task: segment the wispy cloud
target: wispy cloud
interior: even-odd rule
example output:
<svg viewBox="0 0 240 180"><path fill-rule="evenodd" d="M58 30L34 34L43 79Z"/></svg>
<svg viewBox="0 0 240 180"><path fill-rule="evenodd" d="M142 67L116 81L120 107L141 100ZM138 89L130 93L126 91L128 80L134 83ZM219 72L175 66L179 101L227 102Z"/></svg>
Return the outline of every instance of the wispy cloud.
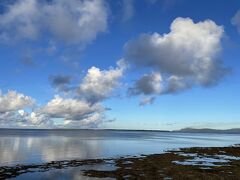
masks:
<svg viewBox="0 0 240 180"><path fill-rule="evenodd" d="M240 11L239 9L231 20L232 25L236 26L237 29L240 34Z"/></svg>
<svg viewBox="0 0 240 180"><path fill-rule="evenodd" d="M122 0L122 21L125 22L131 19L134 15L135 11L134 4L134 0Z"/></svg>

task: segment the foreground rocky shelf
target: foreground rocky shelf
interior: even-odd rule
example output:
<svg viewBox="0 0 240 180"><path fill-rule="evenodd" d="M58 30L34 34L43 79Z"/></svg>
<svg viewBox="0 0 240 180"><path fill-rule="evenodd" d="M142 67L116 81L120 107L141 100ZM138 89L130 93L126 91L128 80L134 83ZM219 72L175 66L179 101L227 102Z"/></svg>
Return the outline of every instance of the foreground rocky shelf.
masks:
<svg viewBox="0 0 240 180"><path fill-rule="evenodd" d="M114 159L101 159L79 160L54 161L47 163L36 165L17 165L12 167L8 166L0 167L0 179L12 178L20 175L24 173L39 172L43 172L51 170L62 169L72 167L84 167L78 170L82 171L83 175L90 177L124 179L240 179L240 146L238 145L229 147L189 148L184 148L177 150L167 152L163 154L144 155L136 157L125 157ZM96 168L98 165L105 168ZM108 169L110 164L112 168Z"/></svg>

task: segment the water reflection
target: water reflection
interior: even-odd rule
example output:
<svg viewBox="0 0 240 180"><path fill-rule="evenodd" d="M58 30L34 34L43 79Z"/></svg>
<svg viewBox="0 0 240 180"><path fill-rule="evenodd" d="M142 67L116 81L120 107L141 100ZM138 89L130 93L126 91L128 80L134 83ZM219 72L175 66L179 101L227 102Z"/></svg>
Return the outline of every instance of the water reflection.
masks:
<svg viewBox="0 0 240 180"><path fill-rule="evenodd" d="M94 158L98 156L99 152L101 152L101 143L95 140L87 141L89 140L82 140L80 141L74 138L68 138L64 137L60 139L57 139L56 137L51 139L51 142L47 141L48 145L43 148L42 149L42 156L44 161L58 160L63 158L65 159L80 158L78 159ZM43 142L39 142L40 145Z"/></svg>
<svg viewBox="0 0 240 180"><path fill-rule="evenodd" d="M81 139L81 137L57 136L58 135L42 136L34 136L32 137L19 134L18 136L11 136L1 137L0 142L0 165L12 165L20 163L36 163L52 161L57 160L74 159L75 158L79 159L83 159L99 157L99 153L101 152L101 143L98 141L93 139L91 140Z"/></svg>
<svg viewBox="0 0 240 180"><path fill-rule="evenodd" d="M220 134L191 134L169 133L157 132L135 131L105 131L83 130L5 130L0 130L0 166L7 165L41 163L56 160L79 159L99 158L104 157L113 157L117 156L154 153L162 152L163 150L182 147L203 146L225 146L239 143L240 135Z"/></svg>

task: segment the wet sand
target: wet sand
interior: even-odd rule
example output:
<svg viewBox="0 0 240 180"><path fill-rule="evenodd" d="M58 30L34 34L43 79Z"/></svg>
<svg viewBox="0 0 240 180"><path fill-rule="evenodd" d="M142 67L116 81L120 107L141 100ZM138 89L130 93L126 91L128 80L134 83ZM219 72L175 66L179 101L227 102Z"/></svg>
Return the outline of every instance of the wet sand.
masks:
<svg viewBox="0 0 240 180"><path fill-rule="evenodd" d="M125 179L195 179L240 179L240 144L228 147L214 147L202 148L198 147L192 148L184 148L176 150L168 151L166 153L128 157L101 159L77 160L53 161L48 163L35 165L26 165L6 166L0 167L0 179L4 179L16 177L24 173L39 172L43 172L58 169L62 169L72 167L97 166L95 165L108 166L110 165L115 168L108 169L86 168L88 169L81 168L84 176L91 177L102 178Z"/></svg>

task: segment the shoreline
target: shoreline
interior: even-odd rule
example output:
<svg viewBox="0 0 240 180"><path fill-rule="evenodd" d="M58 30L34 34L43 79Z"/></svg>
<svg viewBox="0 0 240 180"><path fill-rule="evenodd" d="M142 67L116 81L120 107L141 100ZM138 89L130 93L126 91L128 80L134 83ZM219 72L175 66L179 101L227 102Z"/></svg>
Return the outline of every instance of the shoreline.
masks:
<svg viewBox="0 0 240 180"><path fill-rule="evenodd" d="M35 131L51 132L68 131L100 131L98 132L105 131L113 131L134 132L153 132L172 133L194 133L199 134L197 133L204 134L219 134L217 133L226 134L240 134L240 128L222 129L215 129L203 128L199 129L193 128L186 128L175 130L170 130L152 129L101 129L97 128L87 129L82 129L56 128L14 128L0 128L0 132L3 131L20 131L18 132L25 131L30 131L28 132Z"/></svg>
<svg viewBox="0 0 240 180"><path fill-rule="evenodd" d="M240 178L240 144L227 147L203 147L181 148L177 150L170 150L160 154L155 154L136 156L128 156L117 158L90 159L84 160L73 160L53 161L48 163L27 165L4 166L0 167L0 179L13 178L25 173L44 172L52 170L63 169L73 167L83 167L88 166L88 168L81 170L84 176L88 177L101 178L130 179L156 179L154 178L162 179L166 178L173 179L204 179L228 179L233 179ZM99 169L95 167L98 166L107 167ZM108 169L109 164L112 168ZM96 168L91 168L92 165Z"/></svg>

